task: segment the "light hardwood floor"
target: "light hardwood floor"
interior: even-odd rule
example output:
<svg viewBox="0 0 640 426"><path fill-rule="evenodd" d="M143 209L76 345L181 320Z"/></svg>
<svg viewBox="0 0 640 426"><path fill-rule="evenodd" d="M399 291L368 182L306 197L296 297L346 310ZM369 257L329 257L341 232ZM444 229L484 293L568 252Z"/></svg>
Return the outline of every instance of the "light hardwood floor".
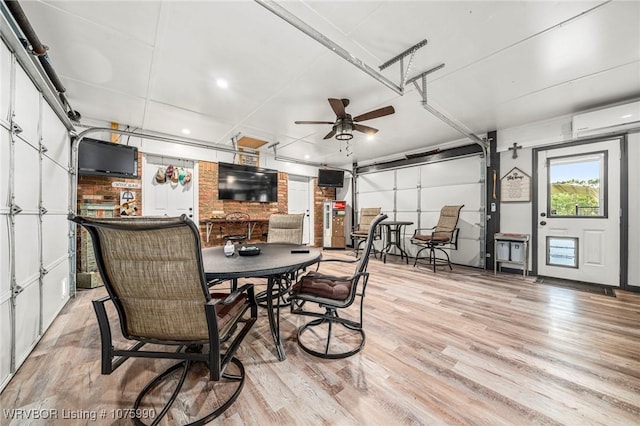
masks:
<svg viewBox="0 0 640 426"><path fill-rule="evenodd" d="M362 352L345 360L320 360L301 351L296 342L296 328L307 320L283 311L281 327L287 359L278 363L264 310L236 356L245 364L247 379L241 395L216 423L241 425L330 424L348 425L463 424L509 425L539 424L598 425L640 425L640 295L617 290L617 298L543 285L517 275L490 273L457 265L452 272L411 267L392 259L386 264L372 258L368 269L371 274L365 302L366 345ZM109 376L100 375L98 327L89 301L105 294L104 288L80 291L58 318L0 396L1 408L50 408L76 416L97 414L97 419L62 419L37 422L15 421L11 424L131 424L112 410L130 408L143 384L174 361L130 360ZM194 389L192 399L183 401L164 424L178 424L194 406L206 408L205 393ZM350 257L345 253L330 251L324 257ZM353 268L332 266L340 274L349 274ZM4 412L0 424L10 424Z"/></svg>

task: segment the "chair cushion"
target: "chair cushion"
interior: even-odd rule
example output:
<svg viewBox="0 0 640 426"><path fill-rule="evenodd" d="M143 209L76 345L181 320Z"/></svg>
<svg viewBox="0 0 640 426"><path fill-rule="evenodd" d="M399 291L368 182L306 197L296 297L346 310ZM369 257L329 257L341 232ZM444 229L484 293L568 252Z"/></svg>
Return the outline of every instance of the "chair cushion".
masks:
<svg viewBox="0 0 640 426"><path fill-rule="evenodd" d="M412 236L412 240L417 240L421 242L427 242L444 243L449 241L450 240L449 236L443 235L420 234Z"/></svg>
<svg viewBox="0 0 640 426"><path fill-rule="evenodd" d="M352 280L347 277L338 277L326 275L313 271L301 278L293 287L293 292L299 295L318 297L325 299L340 301L346 300L349 296L352 284Z"/></svg>
<svg viewBox="0 0 640 426"><path fill-rule="evenodd" d="M229 330L235 323L238 318L243 314L245 306L247 305L247 297L245 293L243 293L228 305L221 304L221 303L216 306L216 310L219 334L221 336L225 336ZM229 294L221 293L211 293L212 299L218 299L223 300L230 295Z"/></svg>

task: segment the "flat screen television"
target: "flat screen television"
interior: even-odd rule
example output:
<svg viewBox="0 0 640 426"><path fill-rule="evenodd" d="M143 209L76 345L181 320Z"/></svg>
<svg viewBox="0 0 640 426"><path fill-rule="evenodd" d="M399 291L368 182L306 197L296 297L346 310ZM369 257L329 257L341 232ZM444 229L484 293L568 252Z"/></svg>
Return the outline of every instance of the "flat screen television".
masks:
<svg viewBox="0 0 640 426"><path fill-rule="evenodd" d="M274 170L259 168L253 166L224 163L219 163L218 174L218 199L223 200L250 201L263 202L278 202L278 172Z"/></svg>
<svg viewBox="0 0 640 426"><path fill-rule="evenodd" d="M105 176L129 178L138 178L138 149L135 147L124 145L88 138L83 138L78 147L78 174L83 175Z"/></svg>
<svg viewBox="0 0 640 426"><path fill-rule="evenodd" d="M344 184L344 171L338 170L323 169L319 169L318 174L317 187L331 187L342 188Z"/></svg>

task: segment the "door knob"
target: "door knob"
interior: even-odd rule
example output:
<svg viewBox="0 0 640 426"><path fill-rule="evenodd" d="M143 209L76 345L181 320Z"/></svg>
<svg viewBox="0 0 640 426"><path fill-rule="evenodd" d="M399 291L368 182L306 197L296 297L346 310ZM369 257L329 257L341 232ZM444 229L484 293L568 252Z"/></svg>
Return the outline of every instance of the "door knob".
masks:
<svg viewBox="0 0 640 426"><path fill-rule="evenodd" d="M540 224L542 226L546 225L546 221L541 221Z"/></svg>

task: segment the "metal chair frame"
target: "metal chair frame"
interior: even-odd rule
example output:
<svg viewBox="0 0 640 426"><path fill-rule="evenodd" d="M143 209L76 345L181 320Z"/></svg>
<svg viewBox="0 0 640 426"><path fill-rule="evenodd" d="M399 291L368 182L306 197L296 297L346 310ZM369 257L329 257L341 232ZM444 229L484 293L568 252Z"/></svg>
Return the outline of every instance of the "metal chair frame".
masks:
<svg viewBox="0 0 640 426"><path fill-rule="evenodd" d="M317 357L328 359L336 359L349 357L360 351L365 345L366 337L363 327L364 298L370 274L366 271L373 244L375 230L380 222L387 218L387 214L379 214L372 222L370 227L366 245L360 258L354 260L332 259L323 259L318 265L332 262L353 263L357 264L355 272L351 277L338 277L311 272L302 277L292 288L290 295L291 307L291 313L318 318L307 323L298 329L297 336L298 345L306 352ZM337 300L306 293L303 285L305 279L319 278L345 282L350 282L349 295L343 300ZM360 335L360 342L352 349L341 352L331 351L331 342L334 323L356 332ZM328 322L327 342L322 353L309 347L302 342L301 336L312 328ZM347 308L353 304L357 296L359 299L359 320L355 321L340 317L338 313L339 309ZM307 302L316 303L326 311L318 312L303 308Z"/></svg>
<svg viewBox="0 0 640 426"><path fill-rule="evenodd" d="M464 205L456 206L443 206L438 225L430 228L415 228L414 234L411 238L411 243L421 247L416 254L414 262L414 267L416 267L420 259L428 259L428 263L436 273L436 266L448 266L452 271L452 266L449 254L446 250L457 250L458 244L459 227L456 226L459 220L460 212ZM453 227L443 227L440 223L443 219L444 213L447 209L457 209L457 213ZM422 231L429 231L429 238L426 240L417 238L418 235L426 235ZM421 257L420 254L427 249L430 252L428 257ZM442 253L445 257L436 257L436 250ZM447 217L453 217L452 214Z"/></svg>
<svg viewBox="0 0 640 426"><path fill-rule="evenodd" d="M254 295L253 284L245 284L224 298L220 297L213 298L207 289L201 255L197 259L203 291L203 304L208 332L208 339L190 341L150 338L130 335L127 330L127 316L124 308L113 287L110 276L106 272L103 246L98 228L130 232L156 230L188 225L194 236L194 252L199 254L201 249L198 229L185 214L178 218L130 218L96 219L70 215L68 219L86 228L92 238L97 264L107 291L108 296L92 301L98 322L101 342L101 373L107 375L112 373L127 360L134 357L145 358L175 359L180 361L159 374L148 383L139 394L133 406L133 412L138 414L138 409L146 395L170 376L176 370L183 369L175 388L160 412L156 414L153 424L156 424L166 415L180 393L190 368L196 362L204 363L209 371L209 379L218 382L223 378L236 383L236 388L228 399L224 401L213 411L190 424L195 425L202 425L216 418L232 405L239 395L244 385L245 373L242 363L234 356L240 344L247 335L257 319L257 307ZM218 326L217 311L221 306L233 304L244 293L248 301L225 334L221 336ZM106 308L107 301L113 303L119 318L122 333L125 339L137 341L127 348L118 348L114 346L111 329ZM175 346L177 350L170 352L142 349L147 343ZM239 374L232 374L225 372L229 364L233 364L239 369ZM143 220L149 223L131 228L126 222L133 224L138 220ZM139 425L145 425L140 417L135 417L134 422ZM221 345L229 341L224 352ZM208 344L208 353L203 351ZM250 317L244 318L248 311Z"/></svg>

